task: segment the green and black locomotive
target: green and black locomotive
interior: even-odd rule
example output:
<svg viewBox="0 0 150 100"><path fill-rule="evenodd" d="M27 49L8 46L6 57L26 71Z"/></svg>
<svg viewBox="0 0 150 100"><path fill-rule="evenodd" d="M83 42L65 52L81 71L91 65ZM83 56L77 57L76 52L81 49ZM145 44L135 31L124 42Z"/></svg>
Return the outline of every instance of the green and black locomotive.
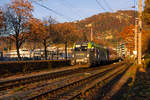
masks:
<svg viewBox="0 0 150 100"><path fill-rule="evenodd" d="M96 44L93 42L77 42L79 43L74 43L72 53L72 58L71 63L72 65L77 64L83 64L98 65L104 64L108 62L109 62L109 49L101 45Z"/></svg>

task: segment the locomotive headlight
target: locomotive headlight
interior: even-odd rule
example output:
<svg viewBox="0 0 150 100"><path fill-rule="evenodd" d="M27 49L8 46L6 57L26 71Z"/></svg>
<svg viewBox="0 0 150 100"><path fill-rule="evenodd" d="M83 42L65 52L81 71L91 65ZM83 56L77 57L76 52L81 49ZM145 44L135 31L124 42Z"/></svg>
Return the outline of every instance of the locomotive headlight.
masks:
<svg viewBox="0 0 150 100"><path fill-rule="evenodd" d="M89 57L89 54L87 54L87 57Z"/></svg>
<svg viewBox="0 0 150 100"><path fill-rule="evenodd" d="M74 57L74 54L71 56Z"/></svg>

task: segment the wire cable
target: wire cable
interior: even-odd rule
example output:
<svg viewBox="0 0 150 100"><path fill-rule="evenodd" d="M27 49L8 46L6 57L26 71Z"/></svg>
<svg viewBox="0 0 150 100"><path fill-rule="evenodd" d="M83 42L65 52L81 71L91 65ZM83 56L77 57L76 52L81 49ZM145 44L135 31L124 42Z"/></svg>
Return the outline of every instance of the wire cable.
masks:
<svg viewBox="0 0 150 100"><path fill-rule="evenodd" d="M77 14L77 15L81 20L82 18L79 12L82 12L79 10L75 10L77 11L73 10L76 9L71 3L67 1L67 2L65 0L60 0L59 0L63 6L67 8L68 5L69 8L72 8L68 10L70 10L75 12L75 14ZM64 1L66 2L66 3L64 3ZM67 7L66 4L67 3Z"/></svg>
<svg viewBox="0 0 150 100"><path fill-rule="evenodd" d="M50 11L63 18L67 20L68 21L72 21L72 18L65 16L64 15L60 13L55 11L55 10L52 9L47 7L47 6L41 4L33 0L31 0L31 1L40 6Z"/></svg>
<svg viewBox="0 0 150 100"><path fill-rule="evenodd" d="M110 6L106 0L103 0L108 9L110 9L113 13L114 11Z"/></svg>
<svg viewBox="0 0 150 100"><path fill-rule="evenodd" d="M99 6L101 8L105 11L107 11L101 4L98 0L96 0L96 2Z"/></svg>

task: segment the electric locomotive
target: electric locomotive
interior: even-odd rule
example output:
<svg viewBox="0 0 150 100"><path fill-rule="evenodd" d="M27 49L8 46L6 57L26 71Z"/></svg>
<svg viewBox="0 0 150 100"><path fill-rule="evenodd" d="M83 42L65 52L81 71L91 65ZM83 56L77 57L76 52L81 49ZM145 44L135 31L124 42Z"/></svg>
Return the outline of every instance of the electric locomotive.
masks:
<svg viewBox="0 0 150 100"><path fill-rule="evenodd" d="M93 42L77 42L79 43L74 43L72 53L72 58L71 63L72 65L77 64L85 64L96 65L100 65L108 62L109 60L109 50L105 47L101 45L96 44Z"/></svg>

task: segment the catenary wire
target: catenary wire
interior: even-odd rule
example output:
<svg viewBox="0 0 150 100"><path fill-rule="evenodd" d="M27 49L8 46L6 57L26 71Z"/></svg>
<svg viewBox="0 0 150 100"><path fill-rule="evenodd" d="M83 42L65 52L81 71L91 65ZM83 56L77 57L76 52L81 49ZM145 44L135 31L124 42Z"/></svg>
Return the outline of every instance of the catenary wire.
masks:
<svg viewBox="0 0 150 100"><path fill-rule="evenodd" d="M63 18L67 20L68 21L72 21L72 18L64 16L64 15L58 12L57 12L54 10L48 7L37 2L33 0L29 0L40 6L50 11Z"/></svg>
<svg viewBox="0 0 150 100"><path fill-rule="evenodd" d="M110 6L106 0L103 0L108 9L109 9L113 12L114 11Z"/></svg>
<svg viewBox="0 0 150 100"><path fill-rule="evenodd" d="M101 5L101 3L97 0L96 1L96 2L99 6L101 8L105 11L107 10Z"/></svg>
<svg viewBox="0 0 150 100"><path fill-rule="evenodd" d="M82 18L79 12L81 12L80 10L73 10L73 9L77 9L70 2L67 1L67 2L65 0L59 0L63 6L67 8L67 6L66 5L68 5L69 8L72 8L68 10L71 10L71 11L75 12L80 19L82 19ZM63 2L65 1L66 3ZM67 3L67 4L66 3Z"/></svg>

